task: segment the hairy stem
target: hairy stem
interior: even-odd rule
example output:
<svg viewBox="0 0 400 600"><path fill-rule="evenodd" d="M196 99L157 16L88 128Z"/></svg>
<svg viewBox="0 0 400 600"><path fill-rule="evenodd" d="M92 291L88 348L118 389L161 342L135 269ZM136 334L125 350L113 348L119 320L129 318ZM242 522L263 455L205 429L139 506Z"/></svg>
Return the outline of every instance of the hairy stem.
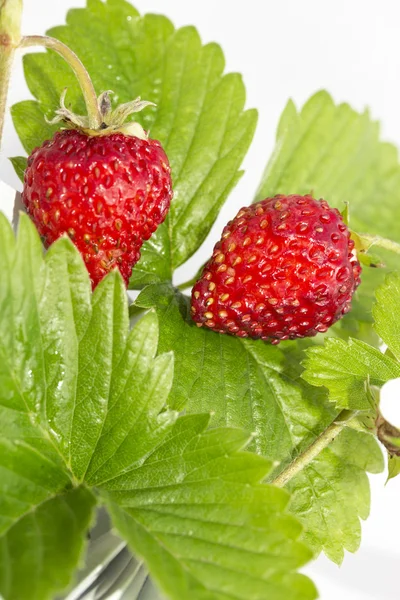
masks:
<svg viewBox="0 0 400 600"><path fill-rule="evenodd" d="M348 422L357 415L357 411L353 411L345 409L341 411L331 424L320 435L313 443L296 458L273 480L270 483L279 487L283 487L296 475L301 471L319 455L322 450L329 446L341 432Z"/></svg>
<svg viewBox="0 0 400 600"><path fill-rule="evenodd" d="M46 36L27 36L22 38L20 45L21 48L36 46L42 46L53 50L63 57L75 73L81 88L85 102L89 119L89 127L92 129L98 129L102 123L102 117L99 108L96 93L91 79L83 64L78 57L70 48L60 41L54 38Z"/></svg>
<svg viewBox="0 0 400 600"><path fill-rule="evenodd" d="M351 236L355 243L355 247L358 253L365 253L369 251L373 246L379 247L397 254L400 254L400 244L393 241L376 235L364 234L365 233L360 234L356 232L352 231Z"/></svg>
<svg viewBox="0 0 400 600"><path fill-rule="evenodd" d="M22 12L22 0L0 0L0 144L2 137L7 98L14 53L20 42L20 28Z"/></svg>
<svg viewBox="0 0 400 600"><path fill-rule="evenodd" d="M370 246L377 246L395 253L400 255L400 244L388 239L377 236L370 235L366 234L362 234L361 238L369 242Z"/></svg>

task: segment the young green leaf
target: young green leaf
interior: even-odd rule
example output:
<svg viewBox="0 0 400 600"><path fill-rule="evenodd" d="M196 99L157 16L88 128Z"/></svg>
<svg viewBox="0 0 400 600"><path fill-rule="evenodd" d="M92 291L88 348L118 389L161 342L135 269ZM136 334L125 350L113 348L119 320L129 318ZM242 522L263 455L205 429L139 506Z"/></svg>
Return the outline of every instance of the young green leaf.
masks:
<svg viewBox="0 0 400 600"><path fill-rule="evenodd" d="M49 427L49 433L69 469L77 480L82 480L93 468L110 460L121 468L124 460L134 461L137 454L152 446L154 434L159 444L162 432L175 417L168 412L159 417L169 391L172 379L172 357L160 357L154 361L157 345L157 326L154 315L149 315L130 334L126 293L121 277L115 272L101 282L92 296L88 274L79 253L68 239L64 238L53 245L46 256L41 289L38 295L41 304L34 304L36 325L33 349L23 344L23 350L34 356L34 351L43 363L37 378L41 383L34 388L36 396L34 400ZM38 235L30 235L34 227L25 216L20 223L27 233L20 238L34 239L37 246L36 273L26 282L33 286L44 268ZM23 254L29 250L31 257L35 256L34 252L21 246L20 268L28 269ZM143 442L135 429L138 418L145 434ZM20 292L21 296L31 298L32 294ZM137 341L147 339L146 344ZM146 402L154 405L149 409Z"/></svg>
<svg viewBox="0 0 400 600"><path fill-rule="evenodd" d="M283 490L259 483L265 476L271 465L266 459L240 451L247 440L242 432L232 429L205 431L208 419L205 415L193 415L180 418L163 444L140 465L106 484L106 489L110 490L106 498L115 525L134 551L146 561L154 578L168 598L179 600L183 598L200 599L260 599L268 597L278 600L290 597L295 600L315 598L315 588L307 578L293 572L309 558L308 550L297 541L300 530L295 519L284 512L289 497Z"/></svg>
<svg viewBox="0 0 400 600"><path fill-rule="evenodd" d="M384 466L382 453L375 439L372 435L347 428L343 430L337 439L288 483L286 487L291 493L290 509L301 521L305 527L303 539L317 554L322 550L333 561L339 564L344 560L344 549L354 553L359 547L361 539L361 527L359 518L365 519L369 516L370 500L370 492L368 478L365 472L376 473L382 472Z"/></svg>
<svg viewBox="0 0 400 600"><path fill-rule="evenodd" d="M131 283L133 287L141 287L146 283L171 279L173 270L188 259L205 239L223 203L241 175L239 168L253 136L257 115L254 110L244 112L245 90L239 74L224 74L224 58L220 47L214 43L203 46L195 27L186 27L176 30L167 18L157 15L140 16L136 10L124 0L91 0L85 9L75 9L68 13L66 26L54 28L47 33L64 42L76 52L88 69L97 91L112 89L117 102L127 102L137 95L156 103L157 107L137 114L137 118L155 139L160 139L171 163L174 186L174 196L167 222L143 248L142 259L134 271ZM62 90L68 88L68 100L74 110L83 111L79 87L69 67L53 52L30 54L24 57L25 76L30 90L37 101L20 102L12 108L13 121L27 153L53 134L55 128L44 123L44 113L49 117L57 107Z"/></svg>
<svg viewBox="0 0 400 600"><path fill-rule="evenodd" d="M346 342L335 338L327 338L323 346L312 348L307 352L307 357L303 364L305 368L303 378L311 384L317 386L324 386L328 388L331 401L336 403L338 407L360 410L369 410L371 406L366 383L380 387L387 381L400 377L400 363L396 360L400 355L398 328L396 314L400 292L399 275L391 274L383 285L378 288L376 292L377 301L373 308L373 315L375 319L375 330L388 345L390 352L384 354L378 350L358 340L350 339Z"/></svg>
<svg viewBox="0 0 400 600"><path fill-rule="evenodd" d="M313 385L324 385L329 389L331 400L342 406L360 409L367 408L371 405L370 384L380 387L387 381L400 377L399 349L398 336L398 324L396 318L400 288L398 275L394 273L387 277L386 282L376 290L377 301L373 308L373 315L376 321L375 328L382 340L388 344L388 350L384 354L373 348L356 340L350 340L347 344L341 340L327 339L324 345L319 348L309 350L307 358L304 362L305 370L303 378ZM400 472L397 457L389 457L389 472L388 479L396 476Z"/></svg>
<svg viewBox="0 0 400 600"><path fill-rule="evenodd" d="M222 425L239 426L253 432L255 436L252 446L258 453L281 463L270 476L270 481L298 457L335 418L335 410L326 399L323 389L310 387L300 377L300 364L304 356L295 343L287 344L283 351L259 341L245 340L197 328L191 320L188 299L168 285L154 286L144 289L137 300L139 307L156 307L160 323L160 351L175 350L175 377L169 400L174 409L186 406L187 412L212 411L214 426ZM365 456L370 456L363 469L346 460L344 456L339 459L334 450L325 451L289 484L295 493L290 509L299 516L306 528L305 536L316 554L323 549L330 558L340 563L344 548L355 548L360 532L359 515L366 516L369 505L369 489L365 469L378 470L380 466L376 442L364 434L366 441ZM329 509L344 524L333 533L334 519L323 528L320 521ZM350 430L342 435L348 440L349 450L354 451L362 436ZM347 500L349 507L349 515L343 514ZM343 447L340 437L333 447ZM308 505L309 513L305 508L305 500L312 498ZM324 486L330 489L329 497L325 492Z"/></svg>
<svg viewBox="0 0 400 600"><path fill-rule="evenodd" d="M358 410L370 410L371 406L366 387L367 380L371 385L382 386L386 381L400 376L400 364L378 350L356 339L350 339L346 342L340 339L332 338L327 338L323 346L314 347L307 351L307 357L303 363L305 370L302 376L309 384L316 386L324 386L328 388L331 401L335 403L337 407Z"/></svg>

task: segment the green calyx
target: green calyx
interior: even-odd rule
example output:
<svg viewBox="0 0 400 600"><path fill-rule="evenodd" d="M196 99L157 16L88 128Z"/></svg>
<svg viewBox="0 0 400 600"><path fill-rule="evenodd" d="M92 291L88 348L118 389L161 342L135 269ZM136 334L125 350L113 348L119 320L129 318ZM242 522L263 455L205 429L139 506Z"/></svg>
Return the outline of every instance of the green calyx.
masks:
<svg viewBox="0 0 400 600"><path fill-rule="evenodd" d="M125 135L137 137L141 139L148 139L147 133L139 123L130 121L126 123L125 121L131 114L139 112L148 106L155 106L153 102L143 101L139 97L132 101L119 105L112 111L110 95L113 93L110 89L100 94L97 99L98 110L101 117L101 122L98 127L94 128L91 125L89 116L77 115L67 108L65 104L67 89L64 89L60 101L60 108L56 110L56 116L51 120L46 119L49 124L64 123L65 127L72 129L77 129L89 136L104 136L119 132Z"/></svg>
<svg viewBox="0 0 400 600"><path fill-rule="evenodd" d="M82 91L87 111L87 116L76 115L64 105L67 89L63 91L60 101L60 108L56 110L56 115L53 120L47 122L51 124L62 122L68 128L77 129L90 136L104 136L119 132L129 136L137 137L141 139L147 139L148 135L139 123L131 122L125 123L126 119L132 114L140 111L150 105L155 106L152 102L142 101L139 97L132 101L120 105L112 111L110 96L113 92L109 90L104 92L97 97L92 81L86 69L76 54L67 46L58 39L47 36L27 36L22 38L19 44L20 49L35 46L40 46L57 52L69 65L74 72Z"/></svg>

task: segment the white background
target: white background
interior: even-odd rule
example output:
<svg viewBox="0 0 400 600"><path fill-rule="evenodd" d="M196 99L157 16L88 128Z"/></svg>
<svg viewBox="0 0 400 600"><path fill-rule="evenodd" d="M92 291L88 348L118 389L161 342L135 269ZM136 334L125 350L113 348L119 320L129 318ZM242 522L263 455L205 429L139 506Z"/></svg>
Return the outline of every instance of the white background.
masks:
<svg viewBox="0 0 400 600"><path fill-rule="evenodd" d="M143 12L161 12L170 17L177 26L192 24L197 26L204 42L217 41L223 46L228 70L242 72L247 89L248 107L258 107L260 115L256 137L244 164L246 174L232 195L208 241L208 250L202 250L202 256L196 256L178 273L181 281L204 261L225 221L236 213L239 207L251 202L266 161L272 149L277 121L289 96L301 105L317 89L325 88L339 101L347 101L360 110L368 105L374 118L381 120L383 137L400 145L400 3L396 0L246 0L203 0L196 2L185 0L136 0L135 6ZM319 587L322 600L336 600L339 593L344 600L396 600L400 597L398 573L400 562L400 477L384 487L385 476L372 476L372 507L370 519L364 524L361 550L355 555L347 555L340 570L323 557L306 569ZM84 0L26 0L22 31L26 34L42 34L49 27L63 23L66 11L71 7L84 6ZM24 154L9 118L6 125L0 162L0 178L16 187L20 185L6 157ZM23 79L20 55L16 61L9 99L10 103L30 97Z"/></svg>

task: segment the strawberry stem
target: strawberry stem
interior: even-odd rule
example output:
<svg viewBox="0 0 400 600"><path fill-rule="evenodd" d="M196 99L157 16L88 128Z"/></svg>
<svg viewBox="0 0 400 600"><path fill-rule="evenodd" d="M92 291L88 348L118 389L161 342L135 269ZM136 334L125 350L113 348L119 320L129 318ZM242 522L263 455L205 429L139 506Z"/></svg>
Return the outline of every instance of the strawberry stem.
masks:
<svg viewBox="0 0 400 600"><path fill-rule="evenodd" d="M53 50L63 57L75 73L81 88L84 98L87 110L89 121L89 127L92 129L99 129L102 123L102 116L98 104L96 93L91 79L83 64L78 57L70 48L60 41L55 38L44 36L27 36L22 38L20 45L21 48L36 46L41 46Z"/></svg>
<svg viewBox="0 0 400 600"><path fill-rule="evenodd" d="M400 244L397 243L389 239L383 238L379 236L367 234L358 234L358 236L362 243L363 243L364 249L369 250L372 246L376 246L388 250L397 254L400 254Z"/></svg>
<svg viewBox="0 0 400 600"><path fill-rule="evenodd" d="M298 456L277 476L269 483L281 487L285 486L289 481L307 466L328 446L332 443L345 427L347 423L357 416L357 411L343 409L334 420L320 435L311 445Z"/></svg>
<svg viewBox="0 0 400 600"><path fill-rule="evenodd" d="M22 0L2 0L0 3L0 143L2 137L8 90L14 53L20 42L20 28L22 12Z"/></svg>

